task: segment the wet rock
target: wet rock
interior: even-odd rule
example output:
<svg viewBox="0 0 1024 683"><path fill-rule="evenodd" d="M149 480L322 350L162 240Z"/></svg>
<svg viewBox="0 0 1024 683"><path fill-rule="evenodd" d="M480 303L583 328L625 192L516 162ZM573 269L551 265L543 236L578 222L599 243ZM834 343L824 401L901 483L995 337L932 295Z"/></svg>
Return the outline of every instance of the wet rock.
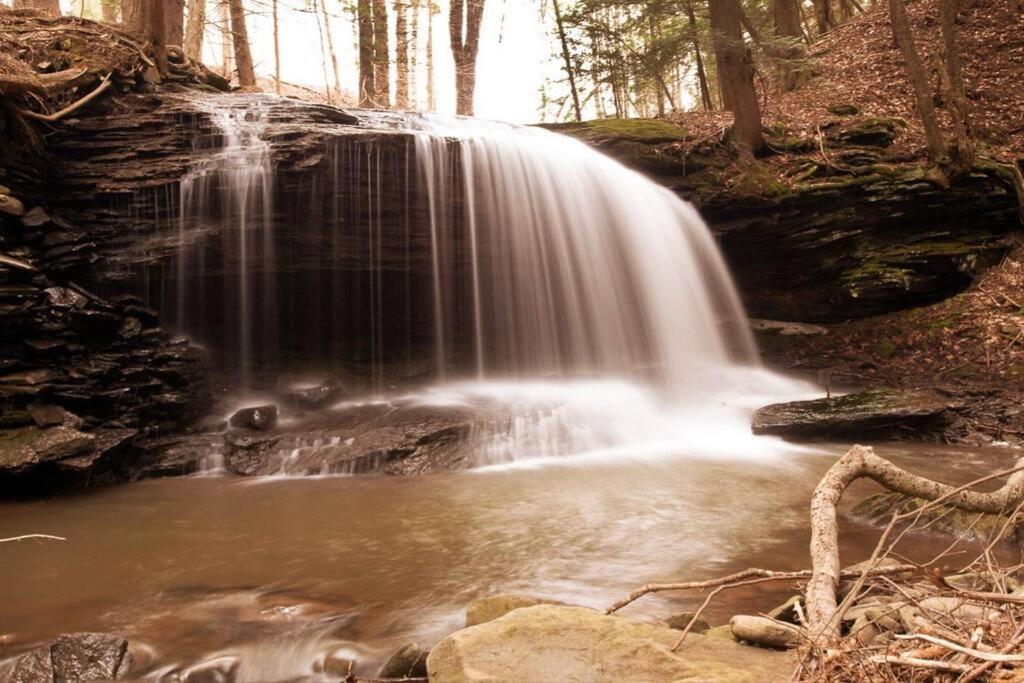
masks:
<svg viewBox="0 0 1024 683"><path fill-rule="evenodd" d="M868 435L877 436L895 432L905 434L909 431L924 433L937 430L950 418L957 405L937 392L926 390L874 390L839 397L772 405L756 410L752 420L753 433L808 439L854 435L861 437Z"/></svg>
<svg viewBox="0 0 1024 683"><path fill-rule="evenodd" d="M805 323L766 320L760 319L750 319L751 327L755 332L771 332L780 334L784 336L807 335L823 335L828 333L828 328L823 326Z"/></svg>
<svg viewBox="0 0 1024 683"><path fill-rule="evenodd" d="M128 641L120 636L100 633L77 633L59 636L48 644L19 657L11 673L11 683L39 683L43 681L58 681L69 683L122 679L130 672L132 662L128 652Z"/></svg>
<svg viewBox="0 0 1024 683"><path fill-rule="evenodd" d="M340 382L330 381L314 386L296 386L287 388L284 393L284 398L287 403L297 408L307 410L324 408L338 401L344 394L344 387Z"/></svg>
<svg viewBox="0 0 1024 683"><path fill-rule="evenodd" d="M380 679L391 678L426 678L428 674L426 661L430 652L417 643L409 643L393 653L377 672L376 677Z"/></svg>
<svg viewBox="0 0 1024 683"><path fill-rule="evenodd" d="M795 647L801 641L799 630L794 626L781 623L765 617L745 615L736 615L730 621L730 627L736 639L759 646L784 649Z"/></svg>
<svg viewBox="0 0 1024 683"><path fill-rule="evenodd" d="M351 649L343 647L330 652L325 656L323 666L325 674L344 680L349 676L354 669L357 662L354 657Z"/></svg>
<svg viewBox="0 0 1024 683"><path fill-rule="evenodd" d="M482 624L497 619L514 610L541 605L561 605L565 604L557 601L527 596L509 595L501 595L476 599L467 606L466 627Z"/></svg>
<svg viewBox="0 0 1024 683"><path fill-rule="evenodd" d="M232 427L262 431L266 431L272 429L277 425L278 415L278 411L277 406L273 405L260 406L245 408L237 411L230 418L229 423Z"/></svg>
<svg viewBox="0 0 1024 683"><path fill-rule="evenodd" d="M69 427L58 426L43 430L32 427L0 433L0 473L8 475L20 474L42 463L73 457L93 448L97 437Z"/></svg>
<svg viewBox="0 0 1024 683"><path fill-rule="evenodd" d="M441 641L429 654L427 665L431 680L473 682L477 681L530 682L540 681L583 682L699 680L708 683L764 683L772 681L788 681L795 661L793 654L743 646L726 640L691 634L676 653L671 650L678 639L679 631L577 607L543 605L515 610L496 620L460 631Z"/></svg>
<svg viewBox="0 0 1024 683"><path fill-rule="evenodd" d="M224 436L225 450L225 469L230 473L237 476L245 476L268 475L278 470L278 463L268 465L275 448L281 439L281 436L254 435L236 432L230 432Z"/></svg>
<svg viewBox="0 0 1024 683"><path fill-rule="evenodd" d="M83 422L81 418L59 406L44 404L33 404L28 407L27 411L33 421L38 427L43 428L62 425L74 428L80 428Z"/></svg>

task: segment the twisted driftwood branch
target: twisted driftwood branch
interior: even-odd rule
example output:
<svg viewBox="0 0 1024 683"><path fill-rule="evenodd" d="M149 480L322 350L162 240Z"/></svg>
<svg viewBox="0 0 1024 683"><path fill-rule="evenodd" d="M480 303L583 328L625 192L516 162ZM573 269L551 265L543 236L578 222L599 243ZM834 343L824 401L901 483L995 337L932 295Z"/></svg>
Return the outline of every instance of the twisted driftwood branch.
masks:
<svg viewBox="0 0 1024 683"><path fill-rule="evenodd" d="M845 490L857 479L869 478L891 491L930 502L929 507L941 503L968 512L1000 514L1024 500L1024 458L1018 461L1015 468L993 474L961 487L955 487L909 473L875 454L871 447L853 446L824 476L814 491L811 503L811 554L813 570L806 591L808 629L814 641L823 646L838 641L840 624L836 594L841 573L838 543L838 504ZM1009 479L1001 489L986 493L966 490L972 486L1008 475ZM918 508L908 515L918 514L923 510ZM907 515L896 515L894 522Z"/></svg>

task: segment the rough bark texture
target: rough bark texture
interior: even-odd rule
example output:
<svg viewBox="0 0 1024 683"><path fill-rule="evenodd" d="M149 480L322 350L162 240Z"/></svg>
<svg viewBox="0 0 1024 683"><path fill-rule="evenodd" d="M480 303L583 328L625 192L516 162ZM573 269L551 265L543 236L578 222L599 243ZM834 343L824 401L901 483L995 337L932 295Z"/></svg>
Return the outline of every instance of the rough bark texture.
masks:
<svg viewBox="0 0 1024 683"><path fill-rule="evenodd" d="M946 150L937 121L931 90L923 64L915 45L903 0L889 0L890 16L894 37L903 56L908 77L914 90L916 107L926 134L929 156L932 162L936 164L943 163L946 158Z"/></svg>
<svg viewBox="0 0 1024 683"><path fill-rule="evenodd" d="M206 0L189 0L188 9L188 20L185 35L185 43L183 47L187 58L194 61L201 61L206 19Z"/></svg>
<svg viewBox="0 0 1024 683"><path fill-rule="evenodd" d="M774 0L772 7L773 11L773 20L776 40L786 41L784 45L775 50L777 57L781 59L781 84L784 91L792 91L798 87L800 79L800 71L794 66L793 61L801 57L803 53L799 43L802 38L802 30L800 24L800 10L796 0Z"/></svg>
<svg viewBox="0 0 1024 683"><path fill-rule="evenodd" d="M121 23L130 30L137 31L142 28L142 0L121 0L120 4L121 16Z"/></svg>
<svg viewBox="0 0 1024 683"><path fill-rule="evenodd" d="M704 110L709 111L714 109L700 45L699 37L697 29L696 19L692 0L688 0L686 7L688 20L693 44L698 81L702 103Z"/></svg>
<svg viewBox="0 0 1024 683"><path fill-rule="evenodd" d="M164 18L165 32L165 44L174 46L183 47L184 41L184 16L185 4L184 0L162 0L165 12Z"/></svg>
<svg viewBox="0 0 1024 683"><path fill-rule="evenodd" d="M956 24L959 0L941 0L941 26L943 45L940 70L947 101L947 107L951 115L954 138L951 150L954 162L959 169L968 169L974 164L975 154L970 127L970 108L966 97L960 57L956 42Z"/></svg>
<svg viewBox="0 0 1024 683"><path fill-rule="evenodd" d="M396 72L395 104L396 108L405 110L410 108L409 86L410 64L410 38L408 24L409 6L404 0L395 0L393 5L396 21L396 46L395 50Z"/></svg>
<svg viewBox="0 0 1024 683"><path fill-rule="evenodd" d="M375 85L373 35L373 18L371 0L358 0L356 8L356 18L358 29L359 88L358 98L360 107L367 108L373 107L376 90Z"/></svg>
<svg viewBox="0 0 1024 683"><path fill-rule="evenodd" d="M709 0L711 26L714 34L714 43L720 87L725 108L734 114L733 137L736 144L752 153L759 152L764 146L760 107L753 83L753 65L750 53L743 41L741 22L742 10L737 0Z"/></svg>
<svg viewBox="0 0 1024 683"><path fill-rule="evenodd" d="M391 107L390 82L390 62L389 39L387 12L387 0L372 0L373 34L374 38L373 44L374 84L375 85L374 98L376 107L387 108Z"/></svg>
<svg viewBox="0 0 1024 683"><path fill-rule="evenodd" d="M456 110L459 115L473 116L474 111L474 101L476 77L476 62L479 46L480 31L485 2L481 0L456 0L452 5L449 20L451 47L455 64L456 96Z"/></svg>
<svg viewBox="0 0 1024 683"><path fill-rule="evenodd" d="M228 0L230 15L232 40L234 47L234 53L240 87L256 88L256 79L245 20L245 11L241 0Z"/></svg>
<svg viewBox="0 0 1024 683"><path fill-rule="evenodd" d="M828 32L837 26L832 7L831 0L813 0L813 5L818 35L822 35Z"/></svg>

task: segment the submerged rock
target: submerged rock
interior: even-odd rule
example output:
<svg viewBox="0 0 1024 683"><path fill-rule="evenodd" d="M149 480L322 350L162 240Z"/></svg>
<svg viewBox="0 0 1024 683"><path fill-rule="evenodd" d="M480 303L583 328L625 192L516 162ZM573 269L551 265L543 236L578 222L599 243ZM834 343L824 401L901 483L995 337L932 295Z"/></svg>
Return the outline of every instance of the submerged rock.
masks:
<svg viewBox="0 0 1024 683"><path fill-rule="evenodd" d="M752 421L752 429L755 434L805 438L824 438L849 435L877 435L899 430L904 434L909 431L927 432L942 426L956 407L948 398L930 390L874 390L831 398L770 405L755 411Z"/></svg>
<svg viewBox="0 0 1024 683"><path fill-rule="evenodd" d="M707 683L763 683L771 681L788 681L796 659L791 654L743 646L726 640L691 634L676 653L671 650L679 636L679 631L578 607L542 605L515 610L496 620L457 632L442 641L431 651L427 664L430 680L463 682L502 681L506 683L548 681L591 683L629 681L668 681L697 680Z"/></svg>
<svg viewBox="0 0 1024 683"><path fill-rule="evenodd" d="M17 659L10 673L10 683L38 683L42 681L58 681L66 683L122 679L129 673L132 663L127 640L121 636L99 633L78 633L61 635L46 645L26 653Z"/></svg>
<svg viewBox="0 0 1024 683"><path fill-rule="evenodd" d="M272 429L277 425L278 417L278 412L277 405L270 405L243 408L234 413L230 419L229 422L232 427L250 429L261 431L266 431Z"/></svg>
<svg viewBox="0 0 1024 683"><path fill-rule="evenodd" d="M312 386L293 386L286 389L284 393L284 397L288 404L300 409L309 410L327 407L342 397L345 392L344 387L341 383L334 381L328 381L321 384Z"/></svg>
<svg viewBox="0 0 1024 683"><path fill-rule="evenodd" d="M425 678L428 674L426 662L429 652L417 643L409 643L393 653L377 672L376 677L380 679Z"/></svg>
<svg viewBox="0 0 1024 683"><path fill-rule="evenodd" d="M1002 533L1004 540L1019 542L1022 538L1022 524L1020 519L1011 519L1004 515L981 514L968 512L949 506L940 504L923 511L916 523L918 527L933 533L941 533L959 538L963 537L990 540L994 535ZM896 493L887 492L872 495L860 501L852 510L850 514L855 517L880 526L886 526L895 512L910 512L926 504L926 501Z"/></svg>

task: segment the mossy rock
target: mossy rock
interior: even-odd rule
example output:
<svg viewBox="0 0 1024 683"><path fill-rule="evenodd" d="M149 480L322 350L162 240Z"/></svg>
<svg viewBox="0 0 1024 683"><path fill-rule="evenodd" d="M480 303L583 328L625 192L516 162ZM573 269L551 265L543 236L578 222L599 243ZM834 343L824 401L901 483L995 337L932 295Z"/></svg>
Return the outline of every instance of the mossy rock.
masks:
<svg viewBox="0 0 1024 683"><path fill-rule="evenodd" d="M463 683L494 681L513 683L559 682L566 683L593 683L629 681L701 681L705 683L764 683L789 680L797 659L793 654L743 646L729 640L691 633L678 650L672 650L681 633L676 630L583 608L562 606L537 606L513 611L494 621L457 632L441 641L429 654L427 665L430 680Z"/></svg>
<svg viewBox="0 0 1024 683"><path fill-rule="evenodd" d="M841 436L864 436L906 431L931 432L944 426L956 406L946 398L936 392L928 390L874 390L837 397L770 405L755 412L752 422L752 429L755 434L773 435L811 439Z"/></svg>
<svg viewBox="0 0 1024 683"><path fill-rule="evenodd" d="M839 146L852 146L885 148L891 146L900 132L906 127L906 122L901 119L884 117L877 117L854 120L849 122L838 122L830 126L826 133L826 139L830 145Z"/></svg>
<svg viewBox="0 0 1024 683"><path fill-rule="evenodd" d="M681 127L665 121L653 119L624 119L611 118L587 121L556 124L546 124L541 127L573 137L585 142L594 143L617 141L623 141L650 144L661 144L684 141L690 138Z"/></svg>

